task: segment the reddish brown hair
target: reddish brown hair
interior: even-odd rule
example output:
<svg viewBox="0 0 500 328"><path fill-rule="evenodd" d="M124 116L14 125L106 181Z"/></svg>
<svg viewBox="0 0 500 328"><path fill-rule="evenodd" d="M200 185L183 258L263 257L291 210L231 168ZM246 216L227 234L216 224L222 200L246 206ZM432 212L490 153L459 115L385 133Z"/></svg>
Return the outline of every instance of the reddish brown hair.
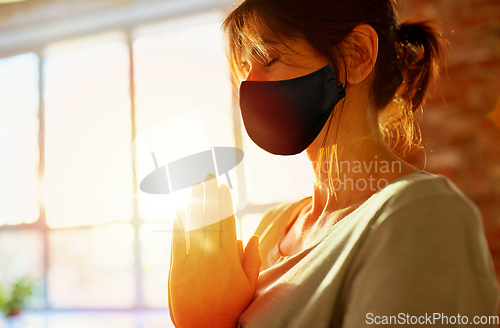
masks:
<svg viewBox="0 0 500 328"><path fill-rule="evenodd" d="M396 153L402 157L410 150L420 147L420 138L413 114L424 102L427 88L438 72L438 67L444 48L444 41L439 30L430 22L406 22L398 25L395 0L245 0L229 14L223 24L227 45L227 53L233 74L239 81L242 77L241 58L243 51L264 59L268 56L269 49L264 46L264 41L268 39L305 38L318 53L329 59L332 66L339 77L339 67L345 63L342 51L342 43L355 27L361 24L369 24L377 32L379 40L379 50L370 89L371 101L380 113L379 117L380 127L386 141ZM345 76L339 78L345 81Z"/></svg>

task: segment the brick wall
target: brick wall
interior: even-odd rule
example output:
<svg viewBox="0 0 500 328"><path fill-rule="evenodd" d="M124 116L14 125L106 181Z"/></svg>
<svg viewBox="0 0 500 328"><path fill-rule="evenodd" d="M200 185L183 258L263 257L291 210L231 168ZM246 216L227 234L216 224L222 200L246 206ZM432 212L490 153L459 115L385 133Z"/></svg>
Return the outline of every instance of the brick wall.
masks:
<svg viewBox="0 0 500 328"><path fill-rule="evenodd" d="M423 115L416 115L422 131L427 162L425 170L447 176L478 206L482 213L487 238L494 262L498 281L500 281L500 0L401 0L399 13L401 20L412 18L436 18L442 21L446 35L451 44L448 60L447 74L441 74L440 84L433 93L433 97L424 107Z"/></svg>

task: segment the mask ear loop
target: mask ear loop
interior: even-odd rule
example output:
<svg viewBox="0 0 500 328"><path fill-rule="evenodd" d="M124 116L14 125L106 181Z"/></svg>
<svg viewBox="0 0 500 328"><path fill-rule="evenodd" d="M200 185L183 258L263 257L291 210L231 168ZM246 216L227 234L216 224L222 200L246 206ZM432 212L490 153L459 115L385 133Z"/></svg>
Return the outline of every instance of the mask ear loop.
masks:
<svg viewBox="0 0 500 328"><path fill-rule="evenodd" d="M346 89L348 85L348 81L346 79L345 86L338 78L337 91L337 99L341 99L345 97L346 95ZM333 67L329 61L327 65L324 67L329 66L334 72ZM336 73L335 76L337 79Z"/></svg>
<svg viewBox="0 0 500 328"><path fill-rule="evenodd" d="M337 97L338 101L339 101L344 98L345 98L347 94L346 89L348 84L347 80L345 86L344 86L340 80L338 80L337 89Z"/></svg>
<svg viewBox="0 0 500 328"><path fill-rule="evenodd" d="M336 87L337 95L337 104L341 99L345 99L346 94L346 90L348 83L347 79L344 86L340 79L339 78L337 81L337 89ZM334 163L336 163L336 167L337 177L336 181L339 182L340 180L340 171L338 165L338 158L337 149L336 145L334 145L333 152L334 152L333 156L335 157ZM329 190L333 190L333 195L337 201L338 197L336 191L337 190L329 181ZM328 67L329 65L333 72L335 72L330 62L329 61L327 65ZM335 79L337 79L337 75L335 73ZM330 126L329 125L328 130L329 130ZM329 131L327 131L327 135L328 133Z"/></svg>
<svg viewBox="0 0 500 328"><path fill-rule="evenodd" d="M347 79L345 85L345 87L339 78L337 81L337 87L336 89L337 93L337 97L336 106L340 100L345 99L347 92L346 94L346 90L348 83ZM334 148L335 162L337 166L336 168L337 170L337 181L340 181L340 170L338 170L338 159L337 148ZM336 190L333 186L333 193L335 197L336 200L337 198ZM329 61L328 65L334 71L332 66L330 62ZM335 73L335 77L337 80L337 77ZM327 133L328 135L328 130Z"/></svg>

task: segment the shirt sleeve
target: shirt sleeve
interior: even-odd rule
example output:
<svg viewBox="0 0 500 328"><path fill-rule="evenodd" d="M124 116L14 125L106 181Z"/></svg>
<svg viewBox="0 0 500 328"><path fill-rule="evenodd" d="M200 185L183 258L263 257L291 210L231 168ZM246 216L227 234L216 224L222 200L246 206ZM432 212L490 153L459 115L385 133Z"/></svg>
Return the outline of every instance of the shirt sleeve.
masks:
<svg viewBox="0 0 500 328"><path fill-rule="evenodd" d="M498 316L499 294L490 253L485 239L480 213L471 202L456 195L441 195L417 200L380 217L371 228L372 232L361 248L345 285L344 316L341 327L348 328L370 327L384 322L391 326L403 326L416 323L407 320L419 320L419 325L439 326L446 323L444 316L456 322L450 326L462 326L455 321L459 314L462 323L467 319L469 327L476 316ZM480 327L493 327L493 324Z"/></svg>

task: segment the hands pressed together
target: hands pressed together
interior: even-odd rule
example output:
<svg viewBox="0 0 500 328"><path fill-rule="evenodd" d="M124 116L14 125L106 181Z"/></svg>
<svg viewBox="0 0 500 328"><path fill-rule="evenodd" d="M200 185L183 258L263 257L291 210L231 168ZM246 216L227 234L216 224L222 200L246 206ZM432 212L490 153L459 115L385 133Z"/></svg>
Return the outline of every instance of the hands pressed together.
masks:
<svg viewBox="0 0 500 328"><path fill-rule="evenodd" d="M236 328L239 317L252 301L261 264L257 236L251 236L244 251L242 240L237 240L231 195L227 185L219 185L215 176L209 173L203 184L199 183L192 186L187 219L192 222L215 222L198 229L185 232L182 222L183 211L177 209L174 220L174 232L172 237L171 258L168 286L168 296L170 316L175 326L179 328L201 327Z"/></svg>

